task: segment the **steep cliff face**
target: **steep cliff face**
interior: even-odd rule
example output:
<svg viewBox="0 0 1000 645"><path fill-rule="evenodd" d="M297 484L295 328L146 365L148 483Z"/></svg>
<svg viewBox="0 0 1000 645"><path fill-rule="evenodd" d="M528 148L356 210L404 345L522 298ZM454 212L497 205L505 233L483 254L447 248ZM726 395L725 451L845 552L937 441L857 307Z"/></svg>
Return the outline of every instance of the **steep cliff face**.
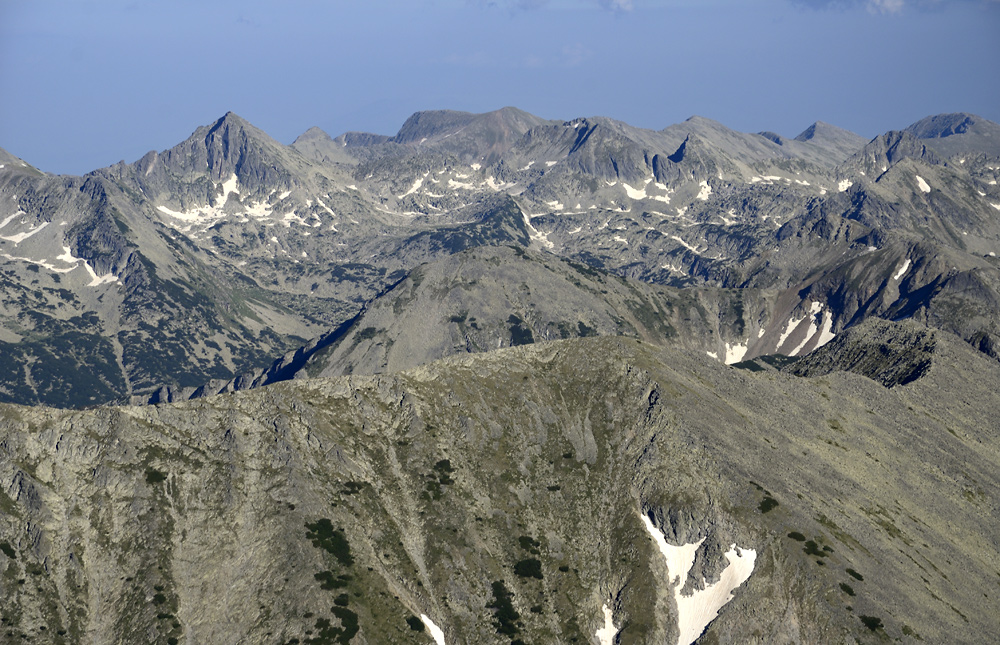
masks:
<svg viewBox="0 0 1000 645"><path fill-rule="evenodd" d="M927 350L930 365L917 380L889 389L857 374L834 373L814 378L732 369L697 353L666 350L629 339L576 339L456 357L393 376L306 380L176 404L73 412L9 406L0 410L0 637L28 642L345 643L673 642L695 629L690 606L722 605L699 642L877 642L888 639L975 643L998 628L992 600L999 592L997 445L992 441L1000 367L946 334Z"/></svg>

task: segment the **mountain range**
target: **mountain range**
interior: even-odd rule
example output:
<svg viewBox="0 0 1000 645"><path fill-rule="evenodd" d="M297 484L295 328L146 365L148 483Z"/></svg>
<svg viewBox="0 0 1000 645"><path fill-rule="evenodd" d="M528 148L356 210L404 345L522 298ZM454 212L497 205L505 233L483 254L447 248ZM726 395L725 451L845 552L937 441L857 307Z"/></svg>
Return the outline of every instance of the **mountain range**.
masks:
<svg viewBox="0 0 1000 645"><path fill-rule="evenodd" d="M0 397L11 402L68 406L90 405L147 396L167 388L176 393L251 375L282 355L331 334L420 266L473 247L511 245L539 251L640 282L667 287L745 291L771 303L752 320L736 320L713 336L681 334L686 347L694 343L719 356L801 353L867 317L910 318L953 332L994 357L996 340L998 209L997 125L973 115L940 115L868 141L820 121L794 138L736 132L700 116L654 132L603 117L554 122L506 107L486 115L444 111L415 113L393 138L353 132L333 138L314 128L286 147L232 113L195 131L188 140L169 150L76 177L47 175L6 154L0 173L0 252L5 262L0 337L7 366L0 384Z"/></svg>
<svg viewBox="0 0 1000 645"><path fill-rule="evenodd" d="M645 643L984 642L1000 630L994 607L1000 591L1000 496L995 411L1000 405L1000 125L971 114L941 114L869 139L819 121L797 136L738 132L699 116L654 132L601 116L554 121L507 107L487 114L435 111L414 113L394 136L310 129L287 146L230 112L174 147L77 177L52 175L0 149L0 568L0 639L12 642L299 643Z"/></svg>

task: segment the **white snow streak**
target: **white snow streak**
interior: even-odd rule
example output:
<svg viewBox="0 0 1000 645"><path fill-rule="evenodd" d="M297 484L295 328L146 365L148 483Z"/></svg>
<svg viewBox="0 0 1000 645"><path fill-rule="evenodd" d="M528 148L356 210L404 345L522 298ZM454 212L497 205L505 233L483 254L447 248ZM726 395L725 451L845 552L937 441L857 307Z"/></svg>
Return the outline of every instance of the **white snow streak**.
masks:
<svg viewBox="0 0 1000 645"><path fill-rule="evenodd" d="M908 257L905 262L901 268L893 275L893 281L898 280L906 273L910 266L911 262Z"/></svg>
<svg viewBox="0 0 1000 645"><path fill-rule="evenodd" d="M678 236L672 234L671 239L672 239L678 242L683 246L692 252L698 254L698 251L696 247L692 246L686 242Z"/></svg>
<svg viewBox="0 0 1000 645"><path fill-rule="evenodd" d="M717 583L695 591L689 596L683 596L681 592L694 561L695 555L705 538L693 544L675 546L667 544L662 532L654 526L647 516L640 515L645 527L666 560L669 586L673 587L678 613L678 645L689 645L697 639L723 606L733 599L732 592L746 581L752 573L757 553L749 549L738 549L734 543L725 555L729 563Z"/></svg>
<svg viewBox="0 0 1000 645"><path fill-rule="evenodd" d="M820 335L816 345L816 348L822 347L836 337L836 334L832 333L833 316L831 311L825 310L823 314L823 322L820 331Z"/></svg>
<svg viewBox="0 0 1000 645"><path fill-rule="evenodd" d="M838 186L839 192L844 192L853 185L853 182L849 180L840 181Z"/></svg>
<svg viewBox="0 0 1000 645"><path fill-rule="evenodd" d="M1 239L18 244L34 235L48 225L48 222L43 222L36 227L20 233L10 236L0 236ZM6 219L4 223L6 225Z"/></svg>
<svg viewBox="0 0 1000 645"><path fill-rule="evenodd" d="M803 318L797 319L793 318L789 320L785 330L781 335L775 348L778 349L783 345L785 341L798 325L802 322Z"/></svg>
<svg viewBox="0 0 1000 645"><path fill-rule="evenodd" d="M423 182L423 178L417 178L407 192L399 196L399 200L414 193L422 186Z"/></svg>
<svg viewBox="0 0 1000 645"><path fill-rule="evenodd" d="M919 175L915 175L916 181L917 179L918 186L921 191L925 193L930 193L931 189L927 182Z"/></svg>
<svg viewBox="0 0 1000 645"><path fill-rule="evenodd" d="M421 620L427 628L431 635L437 645L445 645L444 633L427 615L421 614L420 616Z"/></svg>
<svg viewBox="0 0 1000 645"><path fill-rule="evenodd" d="M454 190L460 189L473 190L476 188L470 183L458 182L452 179L448 179L448 187ZM455 176L462 177L460 174Z"/></svg>
<svg viewBox="0 0 1000 645"><path fill-rule="evenodd" d="M4 228L13 220L19 216L27 214L23 210L18 210L18 211L11 215L5 218L0 224L0 228Z"/></svg>
<svg viewBox="0 0 1000 645"><path fill-rule="evenodd" d="M815 319L816 314L823 310L823 304L816 302L812 302L810 309L810 319L809 326L804 339L787 355L792 356L797 356L810 341L819 329Z"/></svg>
<svg viewBox="0 0 1000 645"><path fill-rule="evenodd" d="M84 266L92 279L90 283L86 286L94 287L102 285L102 284L118 282L118 277L111 273L102 276L98 276L92 267L87 262L83 262Z"/></svg>
<svg viewBox="0 0 1000 645"><path fill-rule="evenodd" d="M595 635L599 639L600 645L613 645L614 639L618 632L618 628L614 626L613 617L613 611L604 603L602 610L604 614L605 622L604 627L596 631Z"/></svg>

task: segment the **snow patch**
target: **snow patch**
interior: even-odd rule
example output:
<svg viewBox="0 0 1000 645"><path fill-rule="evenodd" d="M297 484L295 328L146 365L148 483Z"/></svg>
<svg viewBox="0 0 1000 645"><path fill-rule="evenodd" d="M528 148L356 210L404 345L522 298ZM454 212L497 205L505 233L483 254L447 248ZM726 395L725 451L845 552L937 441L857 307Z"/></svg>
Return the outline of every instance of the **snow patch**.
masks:
<svg viewBox="0 0 1000 645"><path fill-rule="evenodd" d="M710 357L716 360L718 360L718 355L716 352L712 352L706 351L706 354ZM668 569L672 571L674 569L672 569L668 567ZM693 555L692 558L693 560Z"/></svg>
<svg viewBox="0 0 1000 645"><path fill-rule="evenodd" d="M419 178L414 181L412 186L403 194L399 196L399 200L400 199L404 198L416 192L422 186L423 182L423 178Z"/></svg>
<svg viewBox="0 0 1000 645"><path fill-rule="evenodd" d="M919 175L915 175L918 186L921 191L925 193L930 193L931 189L927 182Z"/></svg>
<svg viewBox="0 0 1000 645"><path fill-rule="evenodd" d="M474 190L475 187L470 183L458 182L452 179L448 179L448 187L454 190L461 189L470 190ZM464 177L461 175L455 175L459 177Z"/></svg>
<svg viewBox="0 0 1000 645"><path fill-rule="evenodd" d="M430 633L436 644L437 645L445 645L444 632L426 615L421 613L420 618Z"/></svg>
<svg viewBox="0 0 1000 645"><path fill-rule="evenodd" d="M595 633L601 645L613 645L614 639L618 632L618 628L614 625L613 618L613 612L606 604L602 604L602 610L605 622L603 628L599 629Z"/></svg>
<svg viewBox="0 0 1000 645"><path fill-rule="evenodd" d="M756 557L756 550L738 548L734 543L724 555L729 563L721 574L718 582L695 591L689 596L682 595L681 590L684 586L698 550L705 538L688 545L675 546L667 544L662 531L656 528L646 515L640 515L645 527L666 560L669 586L673 587L678 613L678 636L677 645L689 645L694 642L717 615L720 609L734 598L733 591L748 580L753 571Z"/></svg>
<svg viewBox="0 0 1000 645"><path fill-rule="evenodd" d="M672 239L678 242L683 246L692 252L698 254L698 251L696 247L692 246L686 242L678 236L672 234L671 239Z"/></svg>
<svg viewBox="0 0 1000 645"><path fill-rule="evenodd" d="M332 216L336 216L336 213L331 209L321 200L317 198L317 203ZM319 226L319 223L315 223L313 227Z"/></svg>
<svg viewBox="0 0 1000 645"><path fill-rule="evenodd" d="M222 203L223 205L227 201L230 194L233 193L240 194L238 179L235 173L229 179L221 184L223 190Z"/></svg>
<svg viewBox="0 0 1000 645"><path fill-rule="evenodd" d="M0 236L0 239L12 242L18 244L26 239L30 238L48 225L48 222L43 222L36 227L20 233L10 236ZM6 224L6 219L4 223Z"/></svg>
<svg viewBox="0 0 1000 645"><path fill-rule="evenodd" d="M741 344L737 344L731 345L727 342L725 345L726 351L725 364L729 365L740 362L746 354L748 350L748 345L749 341L746 341Z"/></svg>
<svg viewBox="0 0 1000 645"><path fill-rule="evenodd" d="M996 208L994 209L1000 210L1000 204L998 204L990 203L991 207Z"/></svg>
<svg viewBox="0 0 1000 645"><path fill-rule="evenodd" d="M548 240L548 233L542 233L540 232L532 226L530 216L526 213L522 213L525 224L529 232L529 238L532 240L537 240L547 248L554 248L554 244Z"/></svg>
<svg viewBox="0 0 1000 645"><path fill-rule="evenodd" d="M845 179L839 182L838 187L839 192L844 192L853 185L853 182Z"/></svg>
<svg viewBox="0 0 1000 645"><path fill-rule="evenodd" d="M627 245L628 244L628 240L627 239L617 235L612 238L616 241L623 243Z"/></svg>
<svg viewBox="0 0 1000 645"><path fill-rule="evenodd" d="M623 182L622 185L628 197L632 199L637 200L646 199L647 195L644 186L642 189L638 189L634 188L628 184Z"/></svg>
<svg viewBox="0 0 1000 645"><path fill-rule="evenodd" d="M907 258L904 264L900 268L893 276L893 281L898 280L906 273L910 266L911 262L909 258Z"/></svg>
<svg viewBox="0 0 1000 645"><path fill-rule="evenodd" d="M546 206L547 205L556 211L563 210L565 206L557 200L555 200L546 202Z"/></svg>
<svg viewBox="0 0 1000 645"><path fill-rule="evenodd" d="M698 196L697 194L697 199L704 201L707 201L709 196L712 194L712 190L707 181L702 180L699 185L701 187Z"/></svg>
<svg viewBox="0 0 1000 645"><path fill-rule="evenodd" d="M99 286L103 284L114 283L118 282L118 277L111 273L109 273L103 276L98 276L92 267L88 263L84 261L83 265L93 280L86 286L93 287Z"/></svg>
<svg viewBox="0 0 1000 645"><path fill-rule="evenodd" d="M823 313L823 321L816 347L818 348L823 346L835 338L836 334L832 333L833 316L831 311L825 310Z"/></svg>
<svg viewBox="0 0 1000 645"><path fill-rule="evenodd" d="M479 163L474 163L470 166L473 170L477 171L480 170L481 166Z"/></svg>
<svg viewBox="0 0 1000 645"><path fill-rule="evenodd" d="M810 310L810 319L809 326L804 339L787 355L792 356L797 356L810 341L819 329L815 319L815 314L822 310L822 303L812 302Z"/></svg>
<svg viewBox="0 0 1000 645"><path fill-rule="evenodd" d="M559 162L557 161L546 161L545 163L547 167L551 167L557 164Z"/></svg>
<svg viewBox="0 0 1000 645"><path fill-rule="evenodd" d="M487 178L486 183L491 189L495 191L499 191L507 187L508 184L504 183L498 183L496 179L492 176Z"/></svg>
<svg viewBox="0 0 1000 645"><path fill-rule="evenodd" d="M805 318L791 318L788 323L784 331L780 336L776 346L776 350L780 348L788 337L801 322Z"/></svg>
<svg viewBox="0 0 1000 645"><path fill-rule="evenodd" d="M0 224L0 228L4 228L13 220L18 217L27 214L23 211L19 210L11 215L5 218Z"/></svg>
<svg viewBox="0 0 1000 645"><path fill-rule="evenodd" d="M287 190L282 192L279 196L279 200L283 200L287 198L291 193L291 191Z"/></svg>

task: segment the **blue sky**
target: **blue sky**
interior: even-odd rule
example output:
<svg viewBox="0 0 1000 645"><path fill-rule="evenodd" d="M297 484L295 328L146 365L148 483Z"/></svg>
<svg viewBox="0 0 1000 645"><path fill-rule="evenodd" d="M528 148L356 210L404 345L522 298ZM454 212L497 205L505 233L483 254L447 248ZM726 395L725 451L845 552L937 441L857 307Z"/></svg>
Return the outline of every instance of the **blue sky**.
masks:
<svg viewBox="0 0 1000 645"><path fill-rule="evenodd" d="M368 0L361 2L306 0L29 0L0 0L0 146L46 171L77 174L173 146L231 109L286 144L314 124L334 136L350 129L393 134L413 111L442 108L482 112L511 105L553 120L602 115L657 130L698 113L741 131L771 130L792 137L819 119L869 137L939 112L968 111L1000 122L1000 0Z"/></svg>

